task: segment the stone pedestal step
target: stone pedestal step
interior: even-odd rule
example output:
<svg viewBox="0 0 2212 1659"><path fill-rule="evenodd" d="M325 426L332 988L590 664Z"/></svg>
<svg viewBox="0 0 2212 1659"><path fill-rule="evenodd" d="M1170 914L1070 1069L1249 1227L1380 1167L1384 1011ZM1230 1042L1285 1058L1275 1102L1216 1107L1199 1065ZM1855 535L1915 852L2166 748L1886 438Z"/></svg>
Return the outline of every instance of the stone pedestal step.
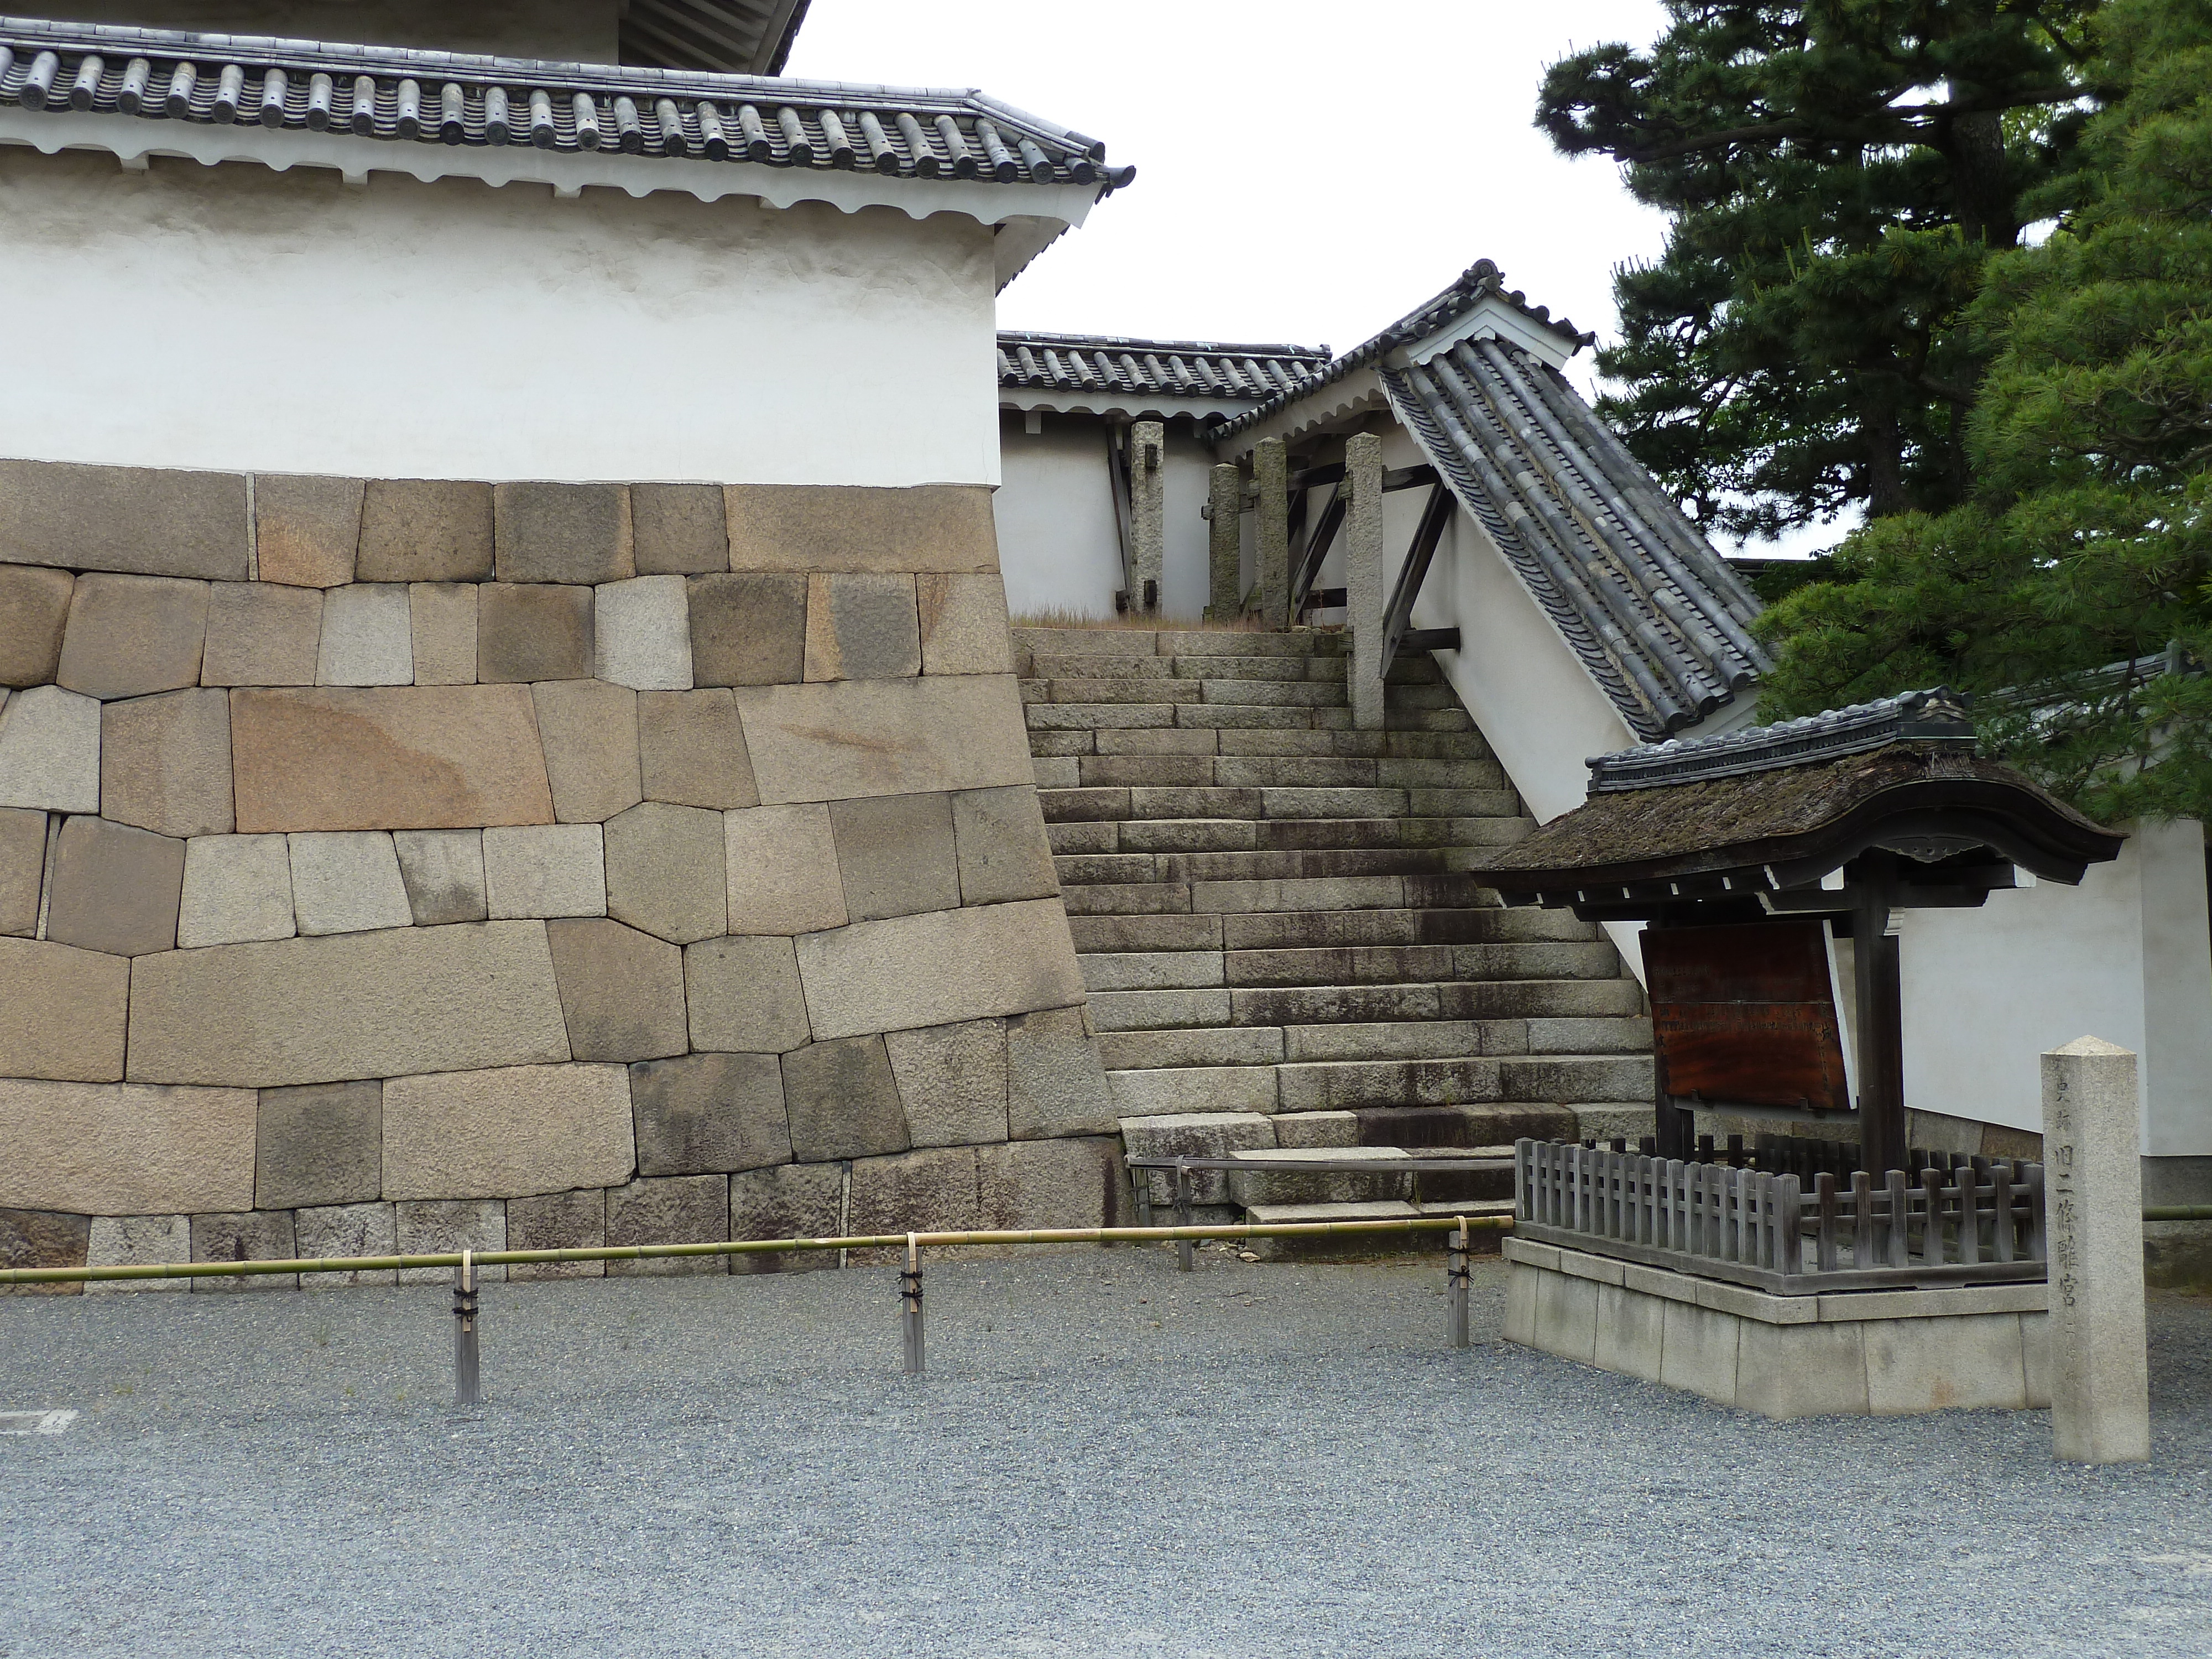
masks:
<svg viewBox="0 0 2212 1659"><path fill-rule="evenodd" d="M1648 1100L1651 1091L1651 1063L1648 1054L1620 1056L1534 1055L1408 1060L1377 1060L1109 1070L1108 1078L1118 1116L1149 1116L1191 1112L1254 1112L1264 1114L1538 1100L1568 1105Z"/></svg>
<svg viewBox="0 0 2212 1659"><path fill-rule="evenodd" d="M1102 1030L1099 1039L1102 1059L1109 1071L1377 1060L1453 1060L1473 1056L1638 1054L1650 1049L1650 1024L1642 1018L1548 1019L1438 1020L1287 1026L1221 1024L1130 1030Z"/></svg>
<svg viewBox="0 0 2212 1659"><path fill-rule="evenodd" d="M1352 730L1352 711L1347 706L1256 706L1221 702L1031 701L1024 712L1031 732L1152 728ZM1395 698L1386 709L1382 728L1384 732L1471 732L1475 729L1470 716L1456 706L1431 708L1399 705Z"/></svg>
<svg viewBox="0 0 2212 1659"><path fill-rule="evenodd" d="M1193 656L1254 657L1343 654L1349 650L1349 635L1342 630L1298 629L1282 631L1194 629L1072 629L1016 627L1011 631L1018 667L1024 667L1037 653L1124 658Z"/></svg>
<svg viewBox="0 0 2212 1659"><path fill-rule="evenodd" d="M1109 753L1036 757L1033 772L1040 789L1121 787L1157 788L1284 788L1352 789L1450 788L1480 793L1493 798L1483 809L1485 815L1518 817L1519 803L1496 761L1484 758L1406 758L1322 756L1265 756ZM1243 816L1201 813L1194 816Z"/></svg>
<svg viewBox="0 0 2212 1659"><path fill-rule="evenodd" d="M1030 735L1032 753L1038 757L1130 755L1317 757L1455 761L1494 760L1487 742L1475 731L1373 730L1345 727L1302 728L1179 727L1170 726L1086 729L1031 729Z"/></svg>
<svg viewBox="0 0 2212 1659"><path fill-rule="evenodd" d="M1313 988L1339 990L1367 986L1512 978L1607 977L1619 970L1609 944L1529 943L1492 945L1381 945L1302 950L1092 951L1078 957L1087 990L1096 992L1205 988Z"/></svg>
<svg viewBox="0 0 2212 1659"><path fill-rule="evenodd" d="M1218 911L1130 915L1076 915L1070 921L1078 953L1207 949L1266 950L1358 946L1531 942L1595 942L1596 928L1564 911L1476 907L1418 909L1395 907L1253 912ZM1364 878L1387 883L1391 878Z"/></svg>
<svg viewBox="0 0 2212 1659"><path fill-rule="evenodd" d="M1640 985L1626 978L1577 981L1532 978L1497 983L1431 982L1378 986L1261 988L1228 987L1097 992L1087 998L1092 1020L1103 1031L1238 1025L1280 1026L1528 1018L1625 1018L1640 1016L1643 1002Z"/></svg>
<svg viewBox="0 0 2212 1659"><path fill-rule="evenodd" d="M1328 787L1291 785L1114 785L1091 787L1041 787L1038 795L1047 823L1162 819L1332 820L1401 817L1488 819L1513 827L1483 836L1477 845L1515 840L1533 826L1520 820L1518 797L1507 789L1423 785Z"/></svg>
<svg viewBox="0 0 2212 1659"><path fill-rule="evenodd" d="M1072 856L1120 853L1382 850L1402 848L1428 851L1478 847L1517 837L1523 831L1517 819L1503 830L1498 817L1393 817L1380 818L1260 819L1202 817L1130 821L1074 819L1047 825L1048 837L1054 854Z"/></svg>

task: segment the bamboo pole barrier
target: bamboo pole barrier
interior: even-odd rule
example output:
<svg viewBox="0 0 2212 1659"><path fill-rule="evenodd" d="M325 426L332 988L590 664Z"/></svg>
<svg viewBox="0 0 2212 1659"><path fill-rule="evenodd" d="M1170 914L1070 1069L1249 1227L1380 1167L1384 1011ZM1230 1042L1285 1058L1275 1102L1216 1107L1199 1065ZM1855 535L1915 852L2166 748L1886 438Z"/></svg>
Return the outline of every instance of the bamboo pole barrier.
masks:
<svg viewBox="0 0 2212 1659"><path fill-rule="evenodd" d="M2148 1221L2212 1220L2212 1205L2172 1205L2146 1206L2143 1211L2143 1218Z"/></svg>
<svg viewBox="0 0 2212 1659"><path fill-rule="evenodd" d="M911 1240L918 1249L993 1245L1182 1243L1215 1239L1293 1238L1449 1231L1459 1227L1509 1231L1514 1224L1510 1216L1430 1216L1367 1220L1181 1226L975 1231L554 1249L452 1252L408 1255L0 1269L0 1285L178 1278L222 1278L284 1273L387 1272L415 1268L457 1268L467 1259L477 1267L548 1264L594 1261L626 1261L833 1249L905 1249Z"/></svg>

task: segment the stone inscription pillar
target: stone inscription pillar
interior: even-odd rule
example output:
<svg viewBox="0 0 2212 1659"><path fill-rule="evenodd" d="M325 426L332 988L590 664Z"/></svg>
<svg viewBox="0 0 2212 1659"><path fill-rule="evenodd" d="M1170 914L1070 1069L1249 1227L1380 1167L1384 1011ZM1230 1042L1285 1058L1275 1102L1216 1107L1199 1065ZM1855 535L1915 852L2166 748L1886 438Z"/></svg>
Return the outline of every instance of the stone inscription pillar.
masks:
<svg viewBox="0 0 2212 1659"><path fill-rule="evenodd" d="M2059 1461L2091 1463L2142 1461L2148 1457L2148 1438L2137 1061L2133 1052L2087 1036L2041 1056L2049 1260L2053 1452Z"/></svg>
<svg viewBox="0 0 2212 1659"><path fill-rule="evenodd" d="M1211 468L1209 501L1209 611L1216 624L1227 623L1240 614L1242 600L1242 474L1237 465L1223 463Z"/></svg>
<svg viewBox="0 0 2212 1659"><path fill-rule="evenodd" d="M1130 427L1131 521L1133 590L1130 595L1131 608L1151 611L1158 609L1162 589L1164 550L1164 425L1158 421L1139 421Z"/></svg>
<svg viewBox="0 0 2212 1659"><path fill-rule="evenodd" d="M1349 691L1355 727L1379 731L1384 725L1384 691L1382 667L1386 600L1383 562L1382 441L1373 434L1358 434L1346 441L1345 485L1348 496L1345 525L1348 617L1353 635Z"/></svg>
<svg viewBox="0 0 2212 1659"><path fill-rule="evenodd" d="M1254 470L1258 495L1257 526L1258 579L1262 617L1267 626L1278 629L1288 627L1289 548L1288 464L1286 446L1280 438L1261 441L1255 448Z"/></svg>

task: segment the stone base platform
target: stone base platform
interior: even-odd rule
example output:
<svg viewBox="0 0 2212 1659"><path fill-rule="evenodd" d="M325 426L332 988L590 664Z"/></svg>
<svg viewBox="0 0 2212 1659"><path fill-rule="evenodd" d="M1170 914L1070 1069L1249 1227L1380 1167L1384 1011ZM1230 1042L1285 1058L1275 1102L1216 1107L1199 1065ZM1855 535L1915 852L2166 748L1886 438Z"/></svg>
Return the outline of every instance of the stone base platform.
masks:
<svg viewBox="0 0 2212 1659"><path fill-rule="evenodd" d="M2039 1284L1778 1297L1726 1283L1510 1237L1502 1244L1509 1271L1505 1337L1510 1341L1777 1419L1836 1414L1908 1415L1950 1408L2040 1408L2051 1404L2046 1285Z"/></svg>

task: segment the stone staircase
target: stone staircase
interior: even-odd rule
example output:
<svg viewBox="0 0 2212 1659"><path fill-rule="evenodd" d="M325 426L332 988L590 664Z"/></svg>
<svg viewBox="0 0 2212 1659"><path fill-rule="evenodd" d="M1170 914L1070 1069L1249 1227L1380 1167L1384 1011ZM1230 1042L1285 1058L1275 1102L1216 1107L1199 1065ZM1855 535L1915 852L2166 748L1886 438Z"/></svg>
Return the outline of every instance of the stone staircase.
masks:
<svg viewBox="0 0 2212 1659"><path fill-rule="evenodd" d="M1017 629L1014 637L1043 808L1115 1100L1126 1120L1234 1114L1242 1130L1194 1124L1146 1143L1194 1152L1243 1146L1458 1147L1508 1143L1515 1133L1635 1133L1650 1121L1650 1033L1640 990L1599 929L1562 913L1506 909L1464 873L1483 848L1516 838L1530 827L1516 791L1432 660L1419 655L1393 668L1384 731L1352 729L1341 633Z"/></svg>

